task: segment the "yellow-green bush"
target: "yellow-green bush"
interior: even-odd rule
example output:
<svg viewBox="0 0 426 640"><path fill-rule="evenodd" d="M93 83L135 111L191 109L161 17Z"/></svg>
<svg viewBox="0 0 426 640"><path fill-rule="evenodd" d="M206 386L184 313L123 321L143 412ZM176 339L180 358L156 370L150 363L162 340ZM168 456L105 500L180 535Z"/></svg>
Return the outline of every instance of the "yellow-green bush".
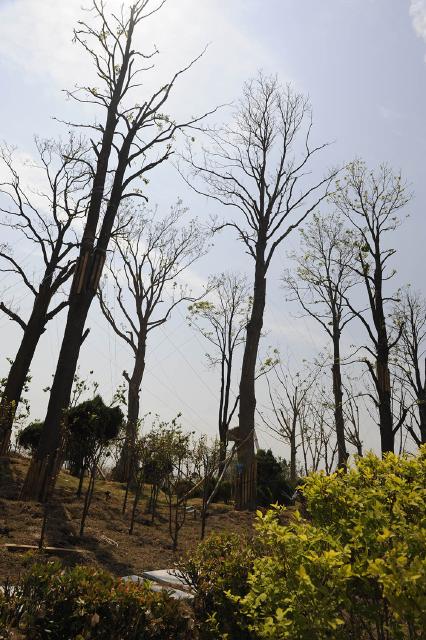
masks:
<svg viewBox="0 0 426 640"><path fill-rule="evenodd" d="M256 559L248 580L249 591L244 595L230 593L229 597L247 620L248 627L254 636L271 640L288 638L292 640L359 639L397 640L404 638L426 638L426 446L416 456L396 456L390 453L382 460L371 454L361 459L346 473L340 472L330 476L319 473L308 476L303 488L308 514L307 520L297 514L289 524L280 524L281 509L277 508L264 515L258 514L257 530L266 551Z"/></svg>

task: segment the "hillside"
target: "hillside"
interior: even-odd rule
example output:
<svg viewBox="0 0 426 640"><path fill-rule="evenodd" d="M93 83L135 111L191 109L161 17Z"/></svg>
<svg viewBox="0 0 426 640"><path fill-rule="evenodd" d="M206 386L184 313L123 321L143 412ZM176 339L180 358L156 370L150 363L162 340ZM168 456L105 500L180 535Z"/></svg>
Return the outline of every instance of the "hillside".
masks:
<svg viewBox="0 0 426 640"><path fill-rule="evenodd" d="M84 498L76 498L77 479L61 471L50 510L46 530L45 545L80 549L84 551L60 555L64 564L90 564L104 568L118 576L140 573L144 570L169 568L179 556L195 547L200 538L200 522L189 513L181 531L178 553L173 553L168 528L166 505L160 500L158 520L154 524L150 524L150 515L145 513L146 491L141 501L133 535L127 535L131 507L123 517L121 511L124 494L123 486L114 482L98 480L96 487L83 539L79 539L78 534ZM10 552L3 546L12 543L33 545L38 543L43 519L43 507L39 504L19 501L19 491L28 463L25 458L13 457L9 460L0 458L0 574L2 581L16 577L33 561L34 556L52 559L59 556L36 552ZM253 515L234 511L232 506L219 503L212 505L206 531L237 531L242 534L251 532ZM196 506L198 501L194 499L190 503Z"/></svg>

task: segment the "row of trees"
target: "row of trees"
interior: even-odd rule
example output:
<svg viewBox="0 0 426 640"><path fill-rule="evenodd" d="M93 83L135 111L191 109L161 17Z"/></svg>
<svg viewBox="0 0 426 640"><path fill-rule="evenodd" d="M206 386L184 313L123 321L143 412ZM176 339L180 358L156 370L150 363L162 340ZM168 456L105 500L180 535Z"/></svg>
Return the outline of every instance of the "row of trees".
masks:
<svg viewBox="0 0 426 640"><path fill-rule="evenodd" d="M206 436L195 437L194 432L185 431L179 421L179 415L169 422L148 415L142 420L143 430L132 444L132 460L131 471L126 481L122 510L123 515L130 511L128 533L132 536L137 521L144 489L148 487L148 498L143 512L150 515L150 525L159 518L159 502L165 503L168 516L168 528L174 551L178 546L179 534L189 513L200 518L200 538L204 538L210 505L220 489L222 498L225 494L223 481L226 474L226 485L229 490L232 454L226 460L221 460L221 447L217 439L210 442ZM115 461L115 472L120 466L124 449L128 442L128 430L120 406L106 406L98 394L71 407L67 412L67 430L63 452L64 463L70 474L79 479L76 494L78 498L84 496L79 536L83 536L92 501L97 477L111 471L111 461ZM33 454L39 445L43 427L42 422L34 422L19 431L16 444L19 449ZM188 500L195 497L201 499L200 507L188 506ZM88 479L84 488L84 479L87 474ZM85 384L85 391L90 389Z"/></svg>
<svg viewBox="0 0 426 640"><path fill-rule="evenodd" d="M349 441L359 449L360 436L348 428L348 414L357 410L344 399L342 337L349 322L360 322L368 339L349 356L365 365L372 380L367 392L377 408L382 452L393 451L396 432L411 418L420 424L420 436L413 422L408 428L418 443L425 441L425 380L422 376L424 305L417 293L398 297L388 291L393 251L386 240L399 224L399 213L410 199L409 187L386 164L372 172L360 161L351 162L343 171L333 170L316 179L312 177L316 162L328 145L312 143L312 112L308 101L289 86L282 88L276 78L260 74L246 85L229 124L220 128L204 125L206 114L178 122L162 112L178 79L198 58L142 102L131 97L141 92L139 75L146 70L138 60L150 60L157 54L134 51L134 31L164 5L150 0L139 0L117 16L106 16L103 4L94 0L90 22L81 22L73 35L92 59L100 87L83 86L68 94L74 101L92 103L103 115L103 123L67 123L77 130L90 130L90 142L74 135L66 145L37 141L46 188L31 199L23 187L9 148L4 147L1 156L11 178L2 184L2 222L42 250L43 270L37 284L6 246L0 250L4 271L18 274L35 299L30 317L26 322L12 303L2 300L0 309L22 328L23 338L4 385L0 410L1 454L8 451L13 422L37 344L49 320L66 307L66 325L38 447L34 453L21 497L45 501L51 492L62 461L63 432L81 345L89 333L85 320L95 297L108 323L133 354L132 369L124 374L127 385L126 435L115 477L129 483L135 472L142 384L149 333L166 322L177 305L188 301L190 321L212 345L211 362L221 369L218 420L221 465L225 463L230 424L238 408L239 426L233 432L245 493L235 496L238 508L256 507L255 462L256 382L267 290L267 276L276 252L294 230L311 220L302 230L301 253L292 256L295 267L282 277L289 296L326 330L332 353L332 398L324 404L333 411L333 420L309 411L309 431L318 435L329 468L347 463ZM252 282L233 273L214 277L200 297L194 298L182 279L183 271L207 250L205 233L195 220L183 225L186 212L180 201L163 217L145 206L147 174L171 158L178 133L186 140L186 150L180 154L179 170L190 188L216 201L229 216L212 220L213 233L231 227L253 263ZM292 477L296 474L295 431L303 412L297 407L314 383L288 388L287 377L270 361L283 392L279 400L269 379L270 398L275 418L272 428L290 442ZM238 394L232 395L232 373L238 347L243 351ZM205 142L199 148L191 134L196 128ZM401 389L398 418L395 411L396 388ZM388 318L388 304L393 304L393 321ZM408 390L415 402L407 402ZM320 206L330 211L319 215ZM332 435L323 426L330 423ZM63 290L70 280L70 291Z"/></svg>

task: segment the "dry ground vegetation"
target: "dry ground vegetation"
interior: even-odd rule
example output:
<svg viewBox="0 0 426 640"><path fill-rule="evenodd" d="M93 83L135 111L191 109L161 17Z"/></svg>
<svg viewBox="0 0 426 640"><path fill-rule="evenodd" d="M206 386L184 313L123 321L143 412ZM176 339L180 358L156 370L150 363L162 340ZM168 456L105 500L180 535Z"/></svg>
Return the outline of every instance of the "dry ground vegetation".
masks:
<svg viewBox="0 0 426 640"><path fill-rule="evenodd" d="M136 574L140 575L142 571L169 568L183 555L195 548L200 538L200 520L189 513L180 534L178 551L174 554L168 528L168 515L166 503L160 494L158 516L152 525L150 514L145 512L149 493L148 485L141 500L133 534L128 534L131 504L128 505L126 515L122 514L124 484L99 479L96 484L84 535L81 539L78 534L84 499L76 497L78 479L63 471L59 475L47 520L44 545L80 549L83 553L71 552L59 555L37 551L10 552L5 545L10 543L37 545L40 537L44 511L42 504L21 501L18 496L30 461L26 458L14 456L9 459L0 458L0 582L13 581L34 561L59 559L64 565L88 564L104 568L117 576ZM232 531L250 535L252 530L253 514L246 512L236 512L232 505L217 503L211 506L207 524L207 534L212 531ZM201 500L194 499L189 502L196 507Z"/></svg>

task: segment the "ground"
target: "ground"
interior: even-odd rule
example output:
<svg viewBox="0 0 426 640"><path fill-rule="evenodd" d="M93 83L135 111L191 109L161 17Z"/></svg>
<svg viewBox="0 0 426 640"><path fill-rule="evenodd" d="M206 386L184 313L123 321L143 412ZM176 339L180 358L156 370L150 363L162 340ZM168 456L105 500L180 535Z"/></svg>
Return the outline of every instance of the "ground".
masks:
<svg viewBox="0 0 426 640"><path fill-rule="evenodd" d="M166 505L160 501L159 520L151 526L149 514L145 513L147 498L146 492L140 503L133 535L128 534L130 506L124 516L121 512L124 494L123 484L101 480L97 481L91 509L86 523L85 536L80 539L78 535L84 498L76 498L77 479L61 471L56 487L47 523L45 545L81 549L83 553L71 552L60 556L62 562L68 564L90 564L104 568L118 576L138 574L145 570L169 568L183 555L195 547L200 539L200 521L189 514L180 533L178 552L173 552L168 527ZM9 460L0 458L0 582L15 579L35 559L57 559L59 556L37 552L11 552L5 548L4 544L38 544L43 518L43 508L41 504L19 501L19 494L29 461L21 457L13 457ZM251 534L254 514L234 511L232 505L213 504L207 523L207 534L212 531L237 531L242 534ZM194 499L189 502L196 506L198 501ZM111 496L107 499L108 490Z"/></svg>

